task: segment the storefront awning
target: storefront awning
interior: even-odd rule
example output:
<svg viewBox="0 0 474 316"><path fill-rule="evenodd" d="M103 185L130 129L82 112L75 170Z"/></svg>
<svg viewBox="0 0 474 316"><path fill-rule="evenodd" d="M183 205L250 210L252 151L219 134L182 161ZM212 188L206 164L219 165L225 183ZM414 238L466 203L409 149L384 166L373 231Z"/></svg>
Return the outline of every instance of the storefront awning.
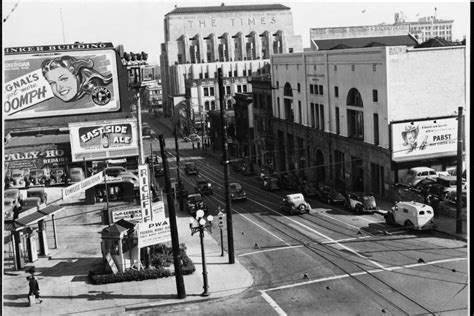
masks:
<svg viewBox="0 0 474 316"><path fill-rule="evenodd" d="M63 209L63 206L57 205L51 205L37 211L40 213L43 213L45 215L49 215L54 214L59 211Z"/></svg>
<svg viewBox="0 0 474 316"><path fill-rule="evenodd" d="M34 224L43 219L47 217L48 216L38 211L31 214L21 218L15 220L16 223L24 226L29 226Z"/></svg>
<svg viewBox="0 0 474 316"><path fill-rule="evenodd" d="M4 221L4 230L7 231L15 231L20 230L25 227L23 226L18 224L13 221Z"/></svg>

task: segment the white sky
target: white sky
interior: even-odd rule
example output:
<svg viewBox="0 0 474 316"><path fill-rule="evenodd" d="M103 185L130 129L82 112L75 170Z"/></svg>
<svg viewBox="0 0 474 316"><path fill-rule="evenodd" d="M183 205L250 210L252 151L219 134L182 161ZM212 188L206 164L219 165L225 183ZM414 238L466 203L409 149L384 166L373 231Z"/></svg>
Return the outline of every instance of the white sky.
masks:
<svg viewBox="0 0 474 316"><path fill-rule="evenodd" d="M384 23L393 24L395 12L403 11L410 21L415 20L417 14L421 17L434 15L436 6L438 18L454 19L453 39L462 39L465 34L469 40L470 18L470 3L466 1L458 2L449 1L442 2L422 1L414 3L407 1L339 2L326 2L314 0L286 1L209 1L204 2L193 0L184 1L134 0L123 1L111 0L84 0L80 1L66 0L33 0L2 0L2 19L9 18L2 25L3 47L57 44L79 42L112 42L115 46L123 43L125 51L139 52L144 51L149 54L149 63L159 64L160 46L164 37L163 21L164 15L173 10L175 5L181 7L219 5L223 2L227 5L249 4L279 3L291 8L294 24L294 35L302 35L303 47L309 47L309 29L319 27L370 25ZM11 12L17 2L18 6Z"/></svg>

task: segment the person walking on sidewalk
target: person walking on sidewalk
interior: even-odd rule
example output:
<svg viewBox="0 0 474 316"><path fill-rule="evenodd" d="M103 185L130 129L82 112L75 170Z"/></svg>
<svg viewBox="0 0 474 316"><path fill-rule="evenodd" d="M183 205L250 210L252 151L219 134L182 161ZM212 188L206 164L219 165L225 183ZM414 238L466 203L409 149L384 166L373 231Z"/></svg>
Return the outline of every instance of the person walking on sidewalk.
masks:
<svg viewBox="0 0 474 316"><path fill-rule="evenodd" d="M28 298L31 306L32 303L31 298L32 295L34 295L36 302L42 303L42 299L40 299L40 294L39 285L37 280L34 274L30 274L32 275L26 278L29 282L29 289Z"/></svg>

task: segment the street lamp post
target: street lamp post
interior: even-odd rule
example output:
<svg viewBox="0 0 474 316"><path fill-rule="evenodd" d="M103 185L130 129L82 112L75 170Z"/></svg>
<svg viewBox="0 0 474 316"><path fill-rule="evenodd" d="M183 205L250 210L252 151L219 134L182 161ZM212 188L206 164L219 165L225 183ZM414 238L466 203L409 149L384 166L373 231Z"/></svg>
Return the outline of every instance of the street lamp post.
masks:
<svg viewBox="0 0 474 316"><path fill-rule="evenodd" d="M205 257L204 244L203 240L204 236L204 231L207 230L212 233L212 224L213 216L208 214L207 218L204 218L204 211L200 209L196 213L196 218L191 218L189 224L191 231L191 235L193 235L198 232L199 232L202 259L203 275L203 279L204 283L203 288L204 290L201 296L209 296L208 287L207 271Z"/></svg>

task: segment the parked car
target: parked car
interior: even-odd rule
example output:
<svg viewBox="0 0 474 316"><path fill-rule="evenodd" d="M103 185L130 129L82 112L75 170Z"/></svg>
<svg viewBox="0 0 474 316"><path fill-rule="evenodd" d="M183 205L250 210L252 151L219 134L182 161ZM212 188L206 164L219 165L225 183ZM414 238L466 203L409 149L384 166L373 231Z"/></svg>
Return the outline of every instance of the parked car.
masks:
<svg viewBox="0 0 474 316"><path fill-rule="evenodd" d="M291 173L283 173L280 178L280 186L284 189L290 190L294 190L298 189L299 183L299 181L296 175Z"/></svg>
<svg viewBox="0 0 474 316"><path fill-rule="evenodd" d="M12 169L11 172L9 184L10 189L11 188L22 188L26 187L26 177L27 179L26 171L22 169Z"/></svg>
<svg viewBox="0 0 474 316"><path fill-rule="evenodd" d="M299 187L299 189L303 194L306 197L316 197L317 195L317 187L315 184L315 183L305 180L303 180Z"/></svg>
<svg viewBox="0 0 474 316"><path fill-rule="evenodd" d="M19 189L8 189L4 191L4 198L10 198L15 199L18 204L21 204L21 200L22 200L21 194Z"/></svg>
<svg viewBox="0 0 474 316"><path fill-rule="evenodd" d="M23 198L22 205L22 211L26 211L32 208L38 207L36 208L38 208L41 206L42 202L40 197L35 196L31 196L24 199Z"/></svg>
<svg viewBox="0 0 474 316"><path fill-rule="evenodd" d="M65 170L62 168L55 168L51 170L50 175L50 185L55 185L66 184L67 182L67 178Z"/></svg>
<svg viewBox="0 0 474 316"><path fill-rule="evenodd" d="M29 174L27 182L27 186L44 186L49 185L49 180L44 169L31 169L29 173Z"/></svg>
<svg viewBox="0 0 474 316"><path fill-rule="evenodd" d="M197 210L202 209L206 214L208 210L208 209L207 205L205 203L201 194L199 193L195 193L197 194L192 194L188 195L187 200L187 205L186 203L188 213L194 216Z"/></svg>
<svg viewBox="0 0 474 316"><path fill-rule="evenodd" d="M293 194L289 194L284 197L280 205L280 210L287 213L291 215L294 214L299 214L308 213L311 208L310 203L306 202L302 193L297 193Z"/></svg>
<svg viewBox="0 0 474 316"><path fill-rule="evenodd" d="M195 193L200 193L204 195L209 195L213 194L213 190L211 182L208 180L203 178L198 178L196 181Z"/></svg>
<svg viewBox="0 0 474 316"><path fill-rule="evenodd" d="M69 170L69 175L68 182L71 183L75 183L84 180L84 172L82 168L78 167L74 167Z"/></svg>
<svg viewBox="0 0 474 316"><path fill-rule="evenodd" d="M191 134L188 136L191 142L199 142L201 141L201 137L197 134L193 133L194 134Z"/></svg>
<svg viewBox="0 0 474 316"><path fill-rule="evenodd" d="M343 194L337 191L333 188L327 185L320 185L318 188L316 196L317 199L324 202L328 204L344 204L346 203L346 199Z"/></svg>
<svg viewBox="0 0 474 316"><path fill-rule="evenodd" d="M372 213L377 210L377 206L375 198L373 194L353 193L348 193L346 199L346 206L350 209L355 211L358 213Z"/></svg>
<svg viewBox="0 0 474 316"><path fill-rule="evenodd" d="M255 171L252 163L244 162L241 166L240 171L242 175L255 175Z"/></svg>
<svg viewBox="0 0 474 316"><path fill-rule="evenodd" d="M149 164L150 168L150 170L153 170L155 177L164 175L164 172L162 164L161 159L159 156L155 155L151 155L147 157L146 158L146 163Z"/></svg>
<svg viewBox="0 0 474 316"><path fill-rule="evenodd" d="M411 190L423 195L429 185L436 183L436 180L428 178L427 179L423 179L421 180L415 185L410 188Z"/></svg>
<svg viewBox="0 0 474 316"><path fill-rule="evenodd" d="M185 168L184 168L186 176L187 175L198 175L199 171L195 163L193 162L189 162L185 163Z"/></svg>
<svg viewBox="0 0 474 316"><path fill-rule="evenodd" d="M240 183L234 182L229 184L229 190L230 198L232 201L239 200L245 200L247 199L247 195L245 191L243 189Z"/></svg>
<svg viewBox="0 0 474 316"><path fill-rule="evenodd" d="M241 158L239 158L231 161L231 164L232 170L239 172L241 171L242 166L245 162L245 160Z"/></svg>
<svg viewBox="0 0 474 316"><path fill-rule="evenodd" d="M430 230L435 228L435 224L433 220L434 215L433 208L430 206L425 204L414 202L397 202L385 216L386 223L390 225L399 225L403 226L417 230Z"/></svg>
<svg viewBox="0 0 474 316"><path fill-rule="evenodd" d="M431 168L427 167L416 167L408 170L408 171L402 182L410 186L414 186L420 181L423 179L429 178L435 180L438 176L435 170Z"/></svg>
<svg viewBox="0 0 474 316"><path fill-rule="evenodd" d="M262 188L268 191L272 191L279 190L280 188L279 184L279 180L277 177L271 176L269 177L264 177L261 183Z"/></svg>
<svg viewBox="0 0 474 316"><path fill-rule="evenodd" d="M3 208L4 216L4 221L6 221L13 220L15 216L15 213L20 211L19 210L21 209L21 205L17 206L17 203L15 199L11 198L4 198L4 204Z"/></svg>
<svg viewBox="0 0 474 316"><path fill-rule="evenodd" d="M119 174L118 174L117 178L119 178L123 180L124 181L129 181L133 182L134 186L135 187L139 187L139 179L138 175L130 171L126 171Z"/></svg>
<svg viewBox="0 0 474 316"><path fill-rule="evenodd" d="M27 190L27 198L32 197L36 197L40 198L41 202L42 203L46 204L47 202L47 193L44 188L32 188Z"/></svg>
<svg viewBox="0 0 474 316"><path fill-rule="evenodd" d="M128 170L124 167L120 166L113 166L105 168L105 175L111 177L117 177L121 174L127 171Z"/></svg>

